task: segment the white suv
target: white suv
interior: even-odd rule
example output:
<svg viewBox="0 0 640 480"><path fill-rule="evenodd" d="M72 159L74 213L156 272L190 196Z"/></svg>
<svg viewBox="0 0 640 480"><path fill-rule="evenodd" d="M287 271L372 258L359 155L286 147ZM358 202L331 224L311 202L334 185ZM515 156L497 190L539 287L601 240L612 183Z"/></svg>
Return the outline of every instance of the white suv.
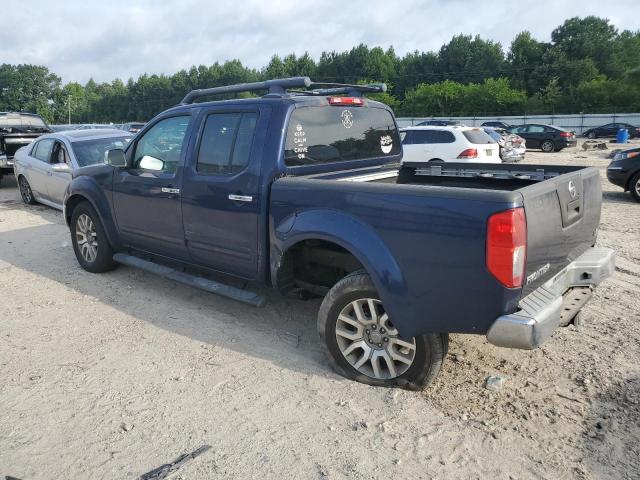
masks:
<svg viewBox="0 0 640 480"><path fill-rule="evenodd" d="M464 162L501 163L498 143L480 128L460 126L416 126L400 129L403 147L403 162Z"/></svg>

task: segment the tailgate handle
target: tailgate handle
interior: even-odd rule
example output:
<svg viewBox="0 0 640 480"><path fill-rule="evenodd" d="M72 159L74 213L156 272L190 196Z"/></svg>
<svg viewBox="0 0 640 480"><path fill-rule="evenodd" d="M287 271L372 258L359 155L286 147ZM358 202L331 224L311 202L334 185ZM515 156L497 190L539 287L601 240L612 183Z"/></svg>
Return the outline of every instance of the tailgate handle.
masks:
<svg viewBox="0 0 640 480"><path fill-rule="evenodd" d="M567 204L567 220L570 222L577 217L581 216L581 202L579 198Z"/></svg>

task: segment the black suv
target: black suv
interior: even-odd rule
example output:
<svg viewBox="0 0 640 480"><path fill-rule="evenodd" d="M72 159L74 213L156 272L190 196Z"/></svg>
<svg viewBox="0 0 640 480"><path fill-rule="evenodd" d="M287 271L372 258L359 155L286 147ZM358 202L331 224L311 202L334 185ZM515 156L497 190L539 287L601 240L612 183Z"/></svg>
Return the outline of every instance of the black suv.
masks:
<svg viewBox="0 0 640 480"><path fill-rule="evenodd" d="M0 112L0 182L4 174L13 174L13 158L16 151L20 148L31 143L36 138L46 133L51 133L51 129L39 115L28 113Z"/></svg>
<svg viewBox="0 0 640 480"><path fill-rule="evenodd" d="M574 133L553 125L531 124L524 124L526 125L514 126L508 129L509 133L514 133L524 138L526 141L527 148L540 149L545 152L559 151L568 147L574 147L578 144Z"/></svg>

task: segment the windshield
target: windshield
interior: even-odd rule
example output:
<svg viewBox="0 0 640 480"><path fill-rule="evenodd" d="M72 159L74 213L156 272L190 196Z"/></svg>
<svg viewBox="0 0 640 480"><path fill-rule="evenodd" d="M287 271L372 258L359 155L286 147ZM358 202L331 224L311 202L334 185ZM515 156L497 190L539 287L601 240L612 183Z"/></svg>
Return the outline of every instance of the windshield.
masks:
<svg viewBox="0 0 640 480"><path fill-rule="evenodd" d="M390 112L382 108L362 107L322 106L318 107L303 107L295 109L291 116L288 127L285 150L285 162L287 166L295 166L395 156L401 153L400 139L396 125Z"/></svg>
<svg viewBox="0 0 640 480"><path fill-rule="evenodd" d="M12 131L22 132L29 131L41 131L48 132L49 129L42 119L42 118L36 115L8 114L0 115L0 130L11 132Z"/></svg>
<svg viewBox="0 0 640 480"><path fill-rule="evenodd" d="M484 129L484 131L493 139L498 142L501 140L501 136L497 131L490 128Z"/></svg>
<svg viewBox="0 0 640 480"><path fill-rule="evenodd" d="M107 150L116 149L124 149L130 141L132 137L112 137L106 138L72 142L72 146L77 162L80 167L104 163L104 155Z"/></svg>

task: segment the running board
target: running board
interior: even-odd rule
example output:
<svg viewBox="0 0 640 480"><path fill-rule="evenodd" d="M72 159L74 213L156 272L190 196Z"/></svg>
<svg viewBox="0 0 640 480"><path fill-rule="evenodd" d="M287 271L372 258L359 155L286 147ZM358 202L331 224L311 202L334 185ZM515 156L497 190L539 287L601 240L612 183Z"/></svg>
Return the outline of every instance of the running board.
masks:
<svg viewBox="0 0 640 480"><path fill-rule="evenodd" d="M117 253L113 256L113 260L119 263L138 268L171 280L206 291L236 300L257 307L263 307L266 303L266 298L259 294L228 285L217 282L176 270L176 269L148 261L135 256L121 253Z"/></svg>

